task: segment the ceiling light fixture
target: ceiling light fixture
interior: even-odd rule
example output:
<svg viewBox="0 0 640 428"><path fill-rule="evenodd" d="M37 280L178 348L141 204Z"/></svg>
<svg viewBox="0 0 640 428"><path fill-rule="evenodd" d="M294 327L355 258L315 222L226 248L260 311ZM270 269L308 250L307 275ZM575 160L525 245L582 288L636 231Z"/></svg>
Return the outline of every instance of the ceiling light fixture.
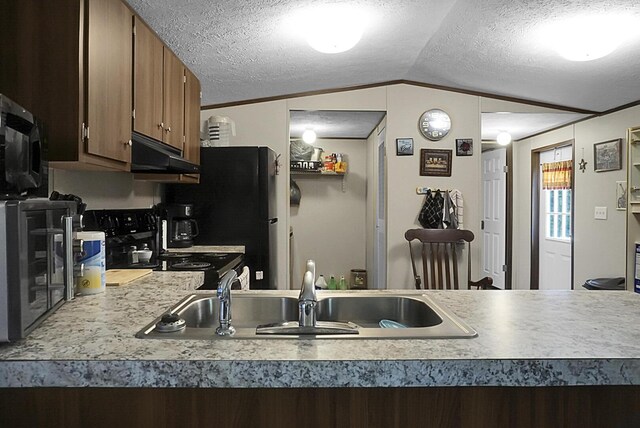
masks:
<svg viewBox="0 0 640 428"><path fill-rule="evenodd" d="M319 52L333 54L347 51L354 47L361 39L364 29L364 23L363 14L359 13L355 10L347 7L336 5L311 10L301 18L301 27L305 35L306 40L311 47Z"/></svg>
<svg viewBox="0 0 640 428"><path fill-rule="evenodd" d="M302 137L303 141L308 144L312 144L316 141L317 137L316 132L311 129L307 129L303 132Z"/></svg>
<svg viewBox="0 0 640 428"><path fill-rule="evenodd" d="M497 143L500 145L505 146L511 143L512 139L512 137L510 133L503 131L499 132L496 138Z"/></svg>
<svg viewBox="0 0 640 428"><path fill-rule="evenodd" d="M637 24L629 16L604 15L596 16L582 16L555 22L543 29L545 36L546 43L553 47L563 57L571 61L590 61L607 56L637 33Z"/></svg>

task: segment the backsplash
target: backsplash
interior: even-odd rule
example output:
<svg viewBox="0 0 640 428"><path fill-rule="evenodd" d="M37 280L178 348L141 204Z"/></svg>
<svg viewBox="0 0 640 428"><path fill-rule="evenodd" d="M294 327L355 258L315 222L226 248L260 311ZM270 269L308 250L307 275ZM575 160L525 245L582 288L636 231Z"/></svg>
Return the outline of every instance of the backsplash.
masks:
<svg viewBox="0 0 640 428"><path fill-rule="evenodd" d="M88 209L148 208L161 201L162 184L134 180L132 174L116 172L77 171L57 169L49 169L49 195L53 189L63 194L74 194L82 198Z"/></svg>

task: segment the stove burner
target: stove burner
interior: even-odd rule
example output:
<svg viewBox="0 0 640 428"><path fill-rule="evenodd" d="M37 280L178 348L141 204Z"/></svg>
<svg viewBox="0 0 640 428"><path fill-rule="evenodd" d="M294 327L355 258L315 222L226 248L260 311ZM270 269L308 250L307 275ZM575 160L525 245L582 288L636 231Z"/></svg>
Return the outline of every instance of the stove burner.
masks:
<svg viewBox="0 0 640 428"><path fill-rule="evenodd" d="M175 263L171 265L171 269L179 269L192 270L203 269L211 267L211 263L205 262L195 261L189 262L191 261L187 261L185 262Z"/></svg>
<svg viewBox="0 0 640 428"><path fill-rule="evenodd" d="M192 257L194 255L190 253L163 253L158 256L158 259L163 260L164 260L187 259Z"/></svg>
<svg viewBox="0 0 640 428"><path fill-rule="evenodd" d="M222 259L223 259L229 256L229 254L225 253L203 253L203 256L205 256L208 258L217 260Z"/></svg>

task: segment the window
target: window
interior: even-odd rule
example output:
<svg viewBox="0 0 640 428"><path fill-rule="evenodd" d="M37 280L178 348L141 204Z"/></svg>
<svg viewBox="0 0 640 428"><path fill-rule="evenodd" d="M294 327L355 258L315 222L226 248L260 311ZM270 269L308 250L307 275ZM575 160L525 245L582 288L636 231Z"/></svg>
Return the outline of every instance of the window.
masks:
<svg viewBox="0 0 640 428"><path fill-rule="evenodd" d="M570 189L556 189L552 190L548 189L544 190L546 205L546 216L545 220L546 226L546 237L550 239L571 240L571 206L572 202Z"/></svg>

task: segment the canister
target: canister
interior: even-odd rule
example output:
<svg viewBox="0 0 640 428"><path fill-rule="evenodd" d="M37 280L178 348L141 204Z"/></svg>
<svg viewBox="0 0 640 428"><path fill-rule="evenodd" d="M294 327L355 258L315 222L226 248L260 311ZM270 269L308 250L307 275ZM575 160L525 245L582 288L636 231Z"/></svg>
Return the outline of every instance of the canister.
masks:
<svg viewBox="0 0 640 428"><path fill-rule="evenodd" d="M367 274L366 270L362 269L351 269L350 282L351 289L367 289Z"/></svg>
<svg viewBox="0 0 640 428"><path fill-rule="evenodd" d="M101 293L105 291L106 285L106 278L105 267L106 261L105 240L105 236L104 232L75 232L75 238L83 240L82 251L82 258L76 263L84 265L83 270L83 274L75 279L76 294L85 295Z"/></svg>

